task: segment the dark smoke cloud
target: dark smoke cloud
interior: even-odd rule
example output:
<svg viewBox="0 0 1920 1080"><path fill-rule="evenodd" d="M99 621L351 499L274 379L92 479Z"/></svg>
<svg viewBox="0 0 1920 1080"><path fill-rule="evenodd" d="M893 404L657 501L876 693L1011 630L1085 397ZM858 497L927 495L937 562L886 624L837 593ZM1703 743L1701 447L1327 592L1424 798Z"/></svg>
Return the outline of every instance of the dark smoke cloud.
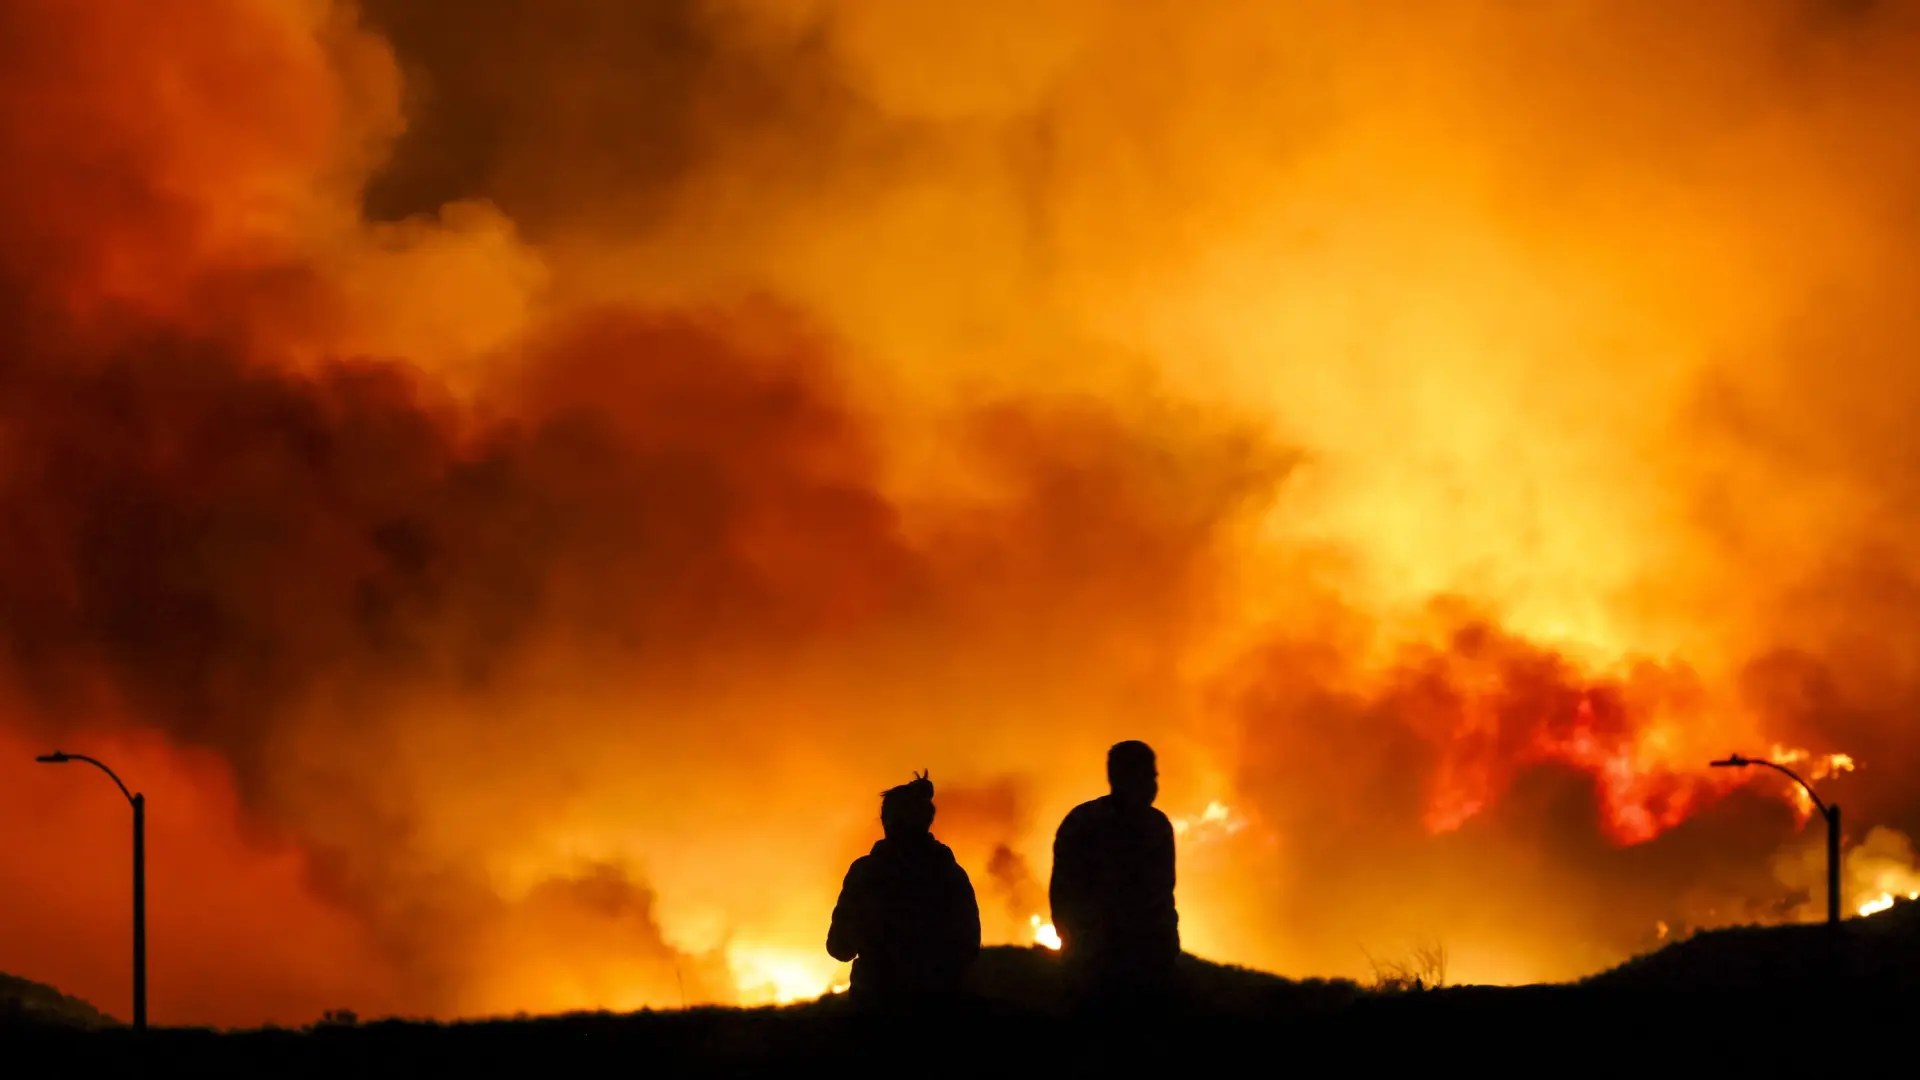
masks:
<svg viewBox="0 0 1920 1080"><path fill-rule="evenodd" d="M751 158L768 181L794 192L819 183L835 170L842 143L874 120L871 107L846 86L819 33L782 41L752 34L744 14L728 18L700 0L610 4L600 0L480 0L454 16L429 0L372 0L362 6L367 24L391 40L406 74L408 130L366 189L366 208L374 218L395 219L435 211L447 201L485 197L536 238L559 226L588 226L626 236L641 234L674 212L679 191L717 165Z"/></svg>
<svg viewBox="0 0 1920 1080"><path fill-rule="evenodd" d="M1296 971L1350 972L1372 937L1450 931L1513 978L1591 971L1653 930L1791 909L1801 885L1767 861L1806 843L1773 790L1690 769L1737 737L1861 757L1834 785L1855 822L1920 827L1909 784L1916 687L1910 304L1914 5L1819 2L1587 5L1193 10L1150 4L974 5L961 27L940 6L807 4L776 32L772 4L369 1L359 9L208 3L187 16L139 2L66 6L0 1L0 516L0 630L9 732L156 731L228 763L254 840L304 852L313 888L364 926L399 974L367 976L397 1009L445 1014L512 1006L501 980L589 984L567 1000L728 996L719 947L669 943L671 894L733 877L739 912L808 941L837 869L782 863L862 846L878 788L931 766L947 834L1010 922L1038 901L1034 842L1118 736L1164 740L1169 802L1205 797L1195 760L1211 756L1253 829L1186 847L1199 876L1193 938ZM1356 571L1462 538L1473 558L1575 579L1703 648L1599 667L1508 625L1497 596L1442 616L1408 648ZM1348 530L1251 542L1306 515L1323 489L1391 476ZM1111 392L1109 361L1161 352L1170 375ZM1240 384L1202 362L1214 337L1229 338ZM1663 722L1677 745L1619 768ZM916 475L905 447L930 444L943 464ZM764 302L628 296L702 290ZM948 365L994 375L952 392Z"/></svg>
<svg viewBox="0 0 1920 1080"><path fill-rule="evenodd" d="M482 882L406 843L419 811L382 758L396 752L408 703L425 694L485 725L487 698L515 693L515 669L558 629L586 663L610 664L636 694L687 692L716 659L735 666L916 620L1001 619L1054 599L1053 619L1069 626L1121 605L1169 614L1190 586L1177 575L1206 532L1206 523L1133 519L1123 492L1144 474L1124 463L1126 433L1079 407L1055 421L1013 405L981 418L983 442L1021 489L1010 511L947 535L931 555L902 538L859 421L835 402L818 362L798 343L772 359L740 356L700 323L615 312L580 317L531 350L507 420L471 424L403 364L343 361L299 377L247 362L224 345L154 335L121 353L46 361L13 343L0 424L14 447L0 508L33 528L12 532L0 582L14 679L48 718L103 687L135 719L227 757L247 801L315 844L326 885L371 918L432 986L431 1003L460 984L445 968L498 912ZM289 730L313 724L343 749L325 794L285 779ZM945 790L943 822L1006 817L1009 807ZM1129 580L1143 563L1167 573L1142 595Z"/></svg>

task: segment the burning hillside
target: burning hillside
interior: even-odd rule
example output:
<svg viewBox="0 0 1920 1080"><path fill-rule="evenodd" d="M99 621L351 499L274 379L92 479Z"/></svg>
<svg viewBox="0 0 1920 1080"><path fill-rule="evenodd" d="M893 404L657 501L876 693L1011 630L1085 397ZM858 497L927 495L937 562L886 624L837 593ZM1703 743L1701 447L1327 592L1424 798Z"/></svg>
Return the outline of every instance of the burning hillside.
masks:
<svg viewBox="0 0 1920 1080"><path fill-rule="evenodd" d="M991 941L1042 944L1051 829L1076 801L1101 793L1103 750L1121 737L1154 742L1180 836L1183 937L1198 954L1298 975L1364 975L1366 950L1439 936L1467 982L1574 977L1616 964L1663 928L1799 919L1821 907L1818 840L1784 780L1705 768L1730 750L1794 757L1848 813L1850 910L1912 890L1920 659L1913 536L1908 196L1920 165L1920 5L1807 0L1509 6L1474 0L1389 4L843 3L838 0L209 0L184 10L137 0L0 0L0 769L10 837L0 848L0 967L102 1003L124 1000L124 812L91 777L31 764L53 746L101 757L149 797L154 1021L306 1021L328 1008L431 1016L803 998L843 979L820 946L839 877L876 834L877 792L924 768L939 784L937 831L970 870Z"/></svg>

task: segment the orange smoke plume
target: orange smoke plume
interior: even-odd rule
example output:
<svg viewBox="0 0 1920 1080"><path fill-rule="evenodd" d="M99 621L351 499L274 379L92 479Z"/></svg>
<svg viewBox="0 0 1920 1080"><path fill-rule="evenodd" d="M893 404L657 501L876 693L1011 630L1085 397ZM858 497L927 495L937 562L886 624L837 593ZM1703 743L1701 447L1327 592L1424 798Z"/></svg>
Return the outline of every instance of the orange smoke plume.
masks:
<svg viewBox="0 0 1920 1080"><path fill-rule="evenodd" d="M1182 934L1198 953L1298 974L1364 975L1366 951L1402 935L1439 935L1464 979L1560 978L1610 965L1674 927L1803 916L1815 904L1798 797L1772 779L1706 769L1725 752L1802 754L1857 828L1850 907L1909 882L1919 745L1901 719L1920 701L1910 462L1906 195L1919 168L1914 5L1810 0L1537 6L1447 2L1271 5L842 3L837 0L363 0L213 0L190 7L0 0L0 592L0 809L31 825L0 848L0 965L114 1008L124 997L118 810L98 780L31 764L53 747L101 756L150 797L155 1022L307 1022L329 1008L434 1016L803 998L843 980L820 946L838 877L877 831L877 791L924 767L940 778L936 827L972 873L991 939L1035 941L1053 823L1103 786L1102 752L1121 737L1153 741L1180 836Z"/></svg>

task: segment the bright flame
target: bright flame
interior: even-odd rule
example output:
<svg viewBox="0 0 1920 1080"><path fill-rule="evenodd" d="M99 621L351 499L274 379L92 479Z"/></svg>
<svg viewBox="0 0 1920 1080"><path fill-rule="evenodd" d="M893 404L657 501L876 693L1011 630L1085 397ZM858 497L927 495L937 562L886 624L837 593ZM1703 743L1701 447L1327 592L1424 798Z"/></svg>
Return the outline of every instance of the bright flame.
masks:
<svg viewBox="0 0 1920 1080"><path fill-rule="evenodd" d="M1802 748L1787 748L1780 744L1774 744L1767 759L1779 764L1791 766L1811 762L1804 775L1809 782L1832 778L1841 773L1855 771L1859 765L1850 754L1842 753L1815 755ZM1813 800L1804 787L1790 784L1787 794L1800 821L1804 823L1815 811Z"/></svg>
<svg viewBox="0 0 1920 1080"><path fill-rule="evenodd" d="M1191 831L1203 835L1216 831L1230 835L1239 832L1245 825L1244 821L1234 816L1225 803L1215 800L1209 802L1200 815L1173 818L1171 823L1176 835L1184 836Z"/></svg>
<svg viewBox="0 0 1920 1080"><path fill-rule="evenodd" d="M1055 928L1050 922L1043 922L1041 916L1036 914L1030 917L1030 924L1033 929L1033 938L1036 943L1049 949L1056 950L1061 949L1061 941Z"/></svg>
<svg viewBox="0 0 1920 1080"><path fill-rule="evenodd" d="M743 1005L780 1005L816 999L826 994L839 992L833 962L816 960L813 956L792 950L754 946L730 949L729 959Z"/></svg>
<svg viewBox="0 0 1920 1080"><path fill-rule="evenodd" d="M1815 756L1803 748L1787 748L1780 744L1774 744L1769 755L1771 761L1784 765L1792 765L1804 762L1811 762L1811 767L1808 771L1808 779L1813 780L1828 778L1843 772L1853 771L1859 766L1850 754L1836 753Z"/></svg>
<svg viewBox="0 0 1920 1080"><path fill-rule="evenodd" d="M1860 905L1858 909L1859 916L1865 917L1887 910L1893 907L1896 902L1895 896L1889 892L1882 892L1879 896ZM1906 895L1908 900L1920 901L1920 890L1913 890Z"/></svg>

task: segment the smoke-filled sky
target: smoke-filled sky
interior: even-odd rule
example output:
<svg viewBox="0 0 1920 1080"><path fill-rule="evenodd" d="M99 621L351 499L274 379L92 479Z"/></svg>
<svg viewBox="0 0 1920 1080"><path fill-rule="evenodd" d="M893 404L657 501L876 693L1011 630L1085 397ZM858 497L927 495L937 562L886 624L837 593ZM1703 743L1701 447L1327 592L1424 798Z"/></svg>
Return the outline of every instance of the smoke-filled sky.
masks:
<svg viewBox="0 0 1920 1080"><path fill-rule="evenodd" d="M53 747L101 756L148 797L153 1017L158 1023L306 1023L327 1008L431 1016L759 1000L821 990L841 975L820 944L845 865L877 836L878 791L931 769L942 836L974 877L991 941L1031 941L1058 817L1102 789L1105 746L1137 736L1161 749L1164 808L1182 828L1180 906L1190 951L1295 975L1367 975L1367 958L1437 939L1464 981L1574 978L1694 926L1800 917L1823 906L1815 835L1782 779L1705 768L1728 751L1796 755L1849 820L1849 907L1912 886L1920 759L1920 454L1912 258L1920 235L1920 3L1862 0L1418 0L1253 2L830 0L0 0L0 812L0 967L126 1011L127 811L104 776L31 762Z"/></svg>

